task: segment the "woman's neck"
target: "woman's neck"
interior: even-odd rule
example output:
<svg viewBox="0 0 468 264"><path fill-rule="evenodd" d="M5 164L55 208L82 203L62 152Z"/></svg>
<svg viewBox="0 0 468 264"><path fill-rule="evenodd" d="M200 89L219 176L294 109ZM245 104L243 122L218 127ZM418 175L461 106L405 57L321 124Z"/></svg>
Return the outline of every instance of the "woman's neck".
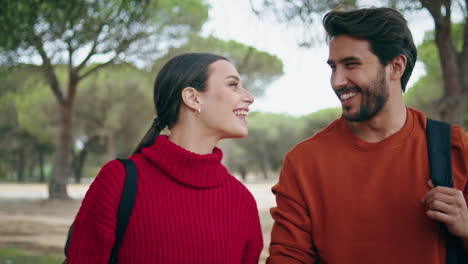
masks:
<svg viewBox="0 0 468 264"><path fill-rule="evenodd" d="M202 155L207 154L211 154L214 148L219 140L213 137L206 136L202 134L196 129L185 129L181 127L176 126L171 129L171 133L169 136L169 140L181 147L189 151Z"/></svg>

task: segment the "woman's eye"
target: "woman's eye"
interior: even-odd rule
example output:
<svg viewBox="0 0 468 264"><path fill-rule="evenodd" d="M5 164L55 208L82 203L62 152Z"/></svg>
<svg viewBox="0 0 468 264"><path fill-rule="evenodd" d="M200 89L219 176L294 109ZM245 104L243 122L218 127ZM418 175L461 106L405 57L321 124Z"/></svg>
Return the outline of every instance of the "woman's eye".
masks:
<svg viewBox="0 0 468 264"><path fill-rule="evenodd" d="M230 83L229 86L233 87L237 87L238 85L238 83Z"/></svg>

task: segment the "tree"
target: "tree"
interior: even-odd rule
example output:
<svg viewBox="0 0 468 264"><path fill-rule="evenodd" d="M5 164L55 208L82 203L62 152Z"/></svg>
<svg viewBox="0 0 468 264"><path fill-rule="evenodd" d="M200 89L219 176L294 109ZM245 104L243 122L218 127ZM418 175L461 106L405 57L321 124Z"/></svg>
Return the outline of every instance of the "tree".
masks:
<svg viewBox="0 0 468 264"><path fill-rule="evenodd" d="M243 139L236 139L223 142L223 148L226 154L226 165L234 172L238 172L244 179L247 172L259 172L265 180L270 177L270 172L278 171L281 166L285 154L290 149L299 141L303 139L300 135L303 129L303 124L298 118L285 114L254 112L249 115L249 135Z"/></svg>
<svg viewBox="0 0 468 264"><path fill-rule="evenodd" d="M305 139L312 136L317 133L324 128L334 120L340 117L341 113L341 108L329 108L323 109L318 111L301 117L301 122L304 123L304 128L300 136Z"/></svg>
<svg viewBox="0 0 468 264"><path fill-rule="evenodd" d="M441 99L443 95L443 81L440 63L436 45L434 38L434 31L432 30L425 33L424 41L418 46L418 56L420 61L424 63L426 74L417 81L405 95L405 103L409 106L419 109L426 113L430 118L440 119L439 112L433 106L437 104ZM453 36L457 50L460 50L463 43L463 24L452 24L453 32ZM468 105L465 105L464 118L464 124L465 128L468 128Z"/></svg>
<svg viewBox="0 0 468 264"><path fill-rule="evenodd" d="M14 172L18 181L25 181L32 177L37 166L39 175L38 180L43 183L46 179L45 170L46 157L53 151L53 145L49 136L45 132L44 123L35 131L34 123L38 120L46 120L37 115L34 119L30 113L42 113L37 103L37 99L43 96L44 92L49 93L51 91L44 89L34 89L33 86L40 86L42 79L40 75L36 71L37 67L33 65L19 65L15 67L0 68L0 81L3 87L0 91L0 111L2 114L0 120L0 147L2 148L0 166L0 177L5 176L10 172ZM29 76L29 78L24 78L24 76ZM30 169L25 172L25 168Z"/></svg>
<svg viewBox="0 0 468 264"><path fill-rule="evenodd" d="M468 80L468 30L467 17L468 13L466 1L434 0L407 0L403 1L389 0L382 0L380 3L391 7L410 12L420 10L424 10L428 12L433 20L435 26L434 37L439 58L444 58L439 60L442 74L443 91L443 95L436 105L437 111L441 119L453 124L463 125L463 120L464 106L467 100ZM311 31L309 28L323 13L335 7L339 4L347 4L353 6L359 6L360 1L354 0L330 0L326 1L316 0L300 0L296 1L288 0L279 1L263 0L261 7L252 3L254 11L259 14L263 14L272 11L280 21L297 23L299 21L305 25L304 30ZM454 13L460 14L462 18L461 24L463 29L463 35L459 49L456 48L452 25L454 21ZM308 46L312 41L311 35L305 34L305 39L300 42Z"/></svg>
<svg viewBox="0 0 468 264"><path fill-rule="evenodd" d="M154 109L152 99L152 77L146 70L140 70L129 63L111 65L83 82L83 88L78 95L77 104L87 106L76 109L76 142L74 150L73 168L76 182L80 181L87 155L93 153L99 154L98 164L115 158L128 156L149 127L154 116Z"/></svg>
<svg viewBox="0 0 468 264"><path fill-rule="evenodd" d="M88 1L23 0L19 1L8 1L1 6L0 21L1 32L0 39L1 62L5 64L20 61L39 61L41 71L54 95L58 106L60 128L52 173L49 183L49 198L68 198L66 184L71 171L71 150L73 142L73 114L78 85L82 80L106 66L123 61L142 62L142 58L153 59L166 49L168 44L181 43L190 32L197 32L207 17L207 5L198 0L182 1L162 0L158 1L142 0L92 0ZM54 65L63 64L67 65L67 80L59 80ZM99 57L102 63L96 63L91 67L87 67Z"/></svg>
<svg viewBox="0 0 468 264"><path fill-rule="evenodd" d="M270 178L272 173L277 173L281 168L285 154L299 142L312 136L328 125L332 121L340 116L341 112L340 108L328 108L303 116L299 117L283 114L256 112L249 114L249 135L245 138L241 139L227 140L222 142L222 147L225 153L225 160L226 164L233 173L238 173L244 181L248 173L259 173L265 179Z"/></svg>
<svg viewBox="0 0 468 264"><path fill-rule="evenodd" d="M235 65L239 72L244 85L248 90L256 96L262 96L267 86L283 74L283 63L277 56L258 50L254 47L243 44L233 40L229 41L222 40L212 36L206 37L202 37L192 34L188 42L184 45L180 47L170 49L166 56L153 65L153 72L157 72L168 59L180 54L188 52L206 52L218 54L227 58Z"/></svg>

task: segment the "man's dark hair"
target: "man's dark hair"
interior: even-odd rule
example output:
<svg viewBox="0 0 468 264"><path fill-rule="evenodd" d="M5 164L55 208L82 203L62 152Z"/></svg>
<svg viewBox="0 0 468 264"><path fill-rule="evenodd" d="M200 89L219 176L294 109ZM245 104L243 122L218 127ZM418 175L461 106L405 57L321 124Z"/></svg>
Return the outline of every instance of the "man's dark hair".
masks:
<svg viewBox="0 0 468 264"><path fill-rule="evenodd" d="M417 57L417 50L413 41L412 35L408 27L405 18L395 9L383 8L367 8L350 11L339 11L337 10L331 11L325 15L322 22L329 39L341 35L348 35L355 38L364 39L369 41L371 51L378 57L383 66L387 65L390 61L400 54L404 55L407 59L406 69L401 78L402 91L406 91L406 85L412 73Z"/></svg>

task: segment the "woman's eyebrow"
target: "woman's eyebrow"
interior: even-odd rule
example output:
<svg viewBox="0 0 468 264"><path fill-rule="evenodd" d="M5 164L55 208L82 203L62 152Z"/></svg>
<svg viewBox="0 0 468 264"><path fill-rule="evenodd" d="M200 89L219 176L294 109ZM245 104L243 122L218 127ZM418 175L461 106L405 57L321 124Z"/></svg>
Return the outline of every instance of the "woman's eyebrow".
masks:
<svg viewBox="0 0 468 264"><path fill-rule="evenodd" d="M234 75L230 75L225 78L226 79L233 78L237 80L238 82L240 80L238 76Z"/></svg>

